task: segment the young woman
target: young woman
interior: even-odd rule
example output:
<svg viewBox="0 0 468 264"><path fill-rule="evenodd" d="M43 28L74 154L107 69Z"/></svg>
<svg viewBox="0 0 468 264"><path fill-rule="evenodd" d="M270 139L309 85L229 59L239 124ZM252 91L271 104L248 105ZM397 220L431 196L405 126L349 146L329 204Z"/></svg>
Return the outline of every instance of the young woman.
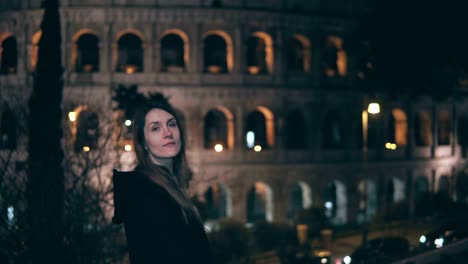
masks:
<svg viewBox="0 0 468 264"><path fill-rule="evenodd" d="M131 172L119 172L114 170L113 180L114 188L114 223L124 223L131 264L162 263L212 263L211 253L208 240L199 216L187 193L189 186L188 170L185 155L184 129L174 110L164 97L160 96L157 100L150 101L144 104L136 114L134 122L133 140L138 164L135 170Z"/></svg>

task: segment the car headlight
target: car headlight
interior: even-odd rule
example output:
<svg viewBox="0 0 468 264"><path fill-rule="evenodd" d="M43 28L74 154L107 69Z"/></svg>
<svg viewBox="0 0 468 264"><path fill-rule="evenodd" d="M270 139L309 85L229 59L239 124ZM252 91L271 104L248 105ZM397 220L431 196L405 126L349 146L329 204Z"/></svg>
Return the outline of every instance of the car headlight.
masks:
<svg viewBox="0 0 468 264"><path fill-rule="evenodd" d="M419 241L420 243L424 244L427 240L426 236L425 235L421 235Z"/></svg>

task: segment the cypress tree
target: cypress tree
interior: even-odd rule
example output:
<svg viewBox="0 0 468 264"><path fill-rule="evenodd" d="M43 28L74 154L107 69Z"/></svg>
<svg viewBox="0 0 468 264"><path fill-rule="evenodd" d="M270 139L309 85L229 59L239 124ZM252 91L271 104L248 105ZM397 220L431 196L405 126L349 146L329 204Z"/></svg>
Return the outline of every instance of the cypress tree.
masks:
<svg viewBox="0 0 468 264"><path fill-rule="evenodd" d="M58 0L45 0L43 4L44 10L43 20L41 25L42 35L39 42L38 61L33 83L33 88L29 104L29 119L28 166L27 203L29 229L28 230L28 255L31 263L63 263L63 244L64 186L63 151L61 143L62 137L62 110L63 82L62 77L63 71L61 59L61 32Z"/></svg>

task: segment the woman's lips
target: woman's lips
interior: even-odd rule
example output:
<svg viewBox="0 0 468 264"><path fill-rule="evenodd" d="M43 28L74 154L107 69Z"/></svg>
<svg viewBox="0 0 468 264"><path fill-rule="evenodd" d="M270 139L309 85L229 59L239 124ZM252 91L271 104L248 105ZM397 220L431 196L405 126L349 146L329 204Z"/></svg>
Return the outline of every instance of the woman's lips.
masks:
<svg viewBox="0 0 468 264"><path fill-rule="evenodd" d="M177 143L173 142L169 142L171 143L164 144L163 147L170 147L175 145Z"/></svg>

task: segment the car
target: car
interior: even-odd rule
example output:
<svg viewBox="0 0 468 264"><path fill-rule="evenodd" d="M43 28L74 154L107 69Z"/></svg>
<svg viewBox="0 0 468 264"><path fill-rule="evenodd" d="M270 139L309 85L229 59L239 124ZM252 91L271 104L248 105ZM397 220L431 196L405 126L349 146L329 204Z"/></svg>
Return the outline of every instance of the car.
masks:
<svg viewBox="0 0 468 264"><path fill-rule="evenodd" d="M465 224L452 223L448 223L440 226L440 227L434 229L427 233L420 236L419 242L420 242L419 246L419 250L426 250L438 248L442 247L450 243L464 238L468 236L468 229Z"/></svg>
<svg viewBox="0 0 468 264"><path fill-rule="evenodd" d="M355 249L351 255L347 258L346 262L354 264L370 264L374 263L379 264L391 263L392 262L409 256L410 252L410 244L407 238L401 237L381 237L379 238L373 239Z"/></svg>

